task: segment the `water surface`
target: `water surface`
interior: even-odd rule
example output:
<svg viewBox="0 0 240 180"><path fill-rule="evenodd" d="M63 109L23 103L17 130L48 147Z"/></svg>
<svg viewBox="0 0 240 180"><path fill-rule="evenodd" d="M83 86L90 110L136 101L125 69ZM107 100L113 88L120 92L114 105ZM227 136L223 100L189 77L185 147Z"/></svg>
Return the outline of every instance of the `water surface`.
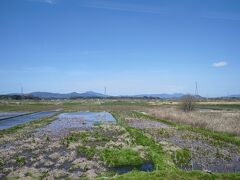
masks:
<svg viewBox="0 0 240 180"><path fill-rule="evenodd" d="M23 124L23 123L39 119L45 117L53 115L53 114L57 112L53 111L46 111L44 112L38 112L30 114L20 116L7 119L3 120L0 121L0 130L9 128L13 127L17 125Z"/></svg>
<svg viewBox="0 0 240 180"><path fill-rule="evenodd" d="M58 115L56 119L51 123L48 125L44 127L39 129L40 134L45 133L52 135L59 135L67 133L71 130L74 130L87 128L91 128L94 124L104 122L116 122L116 121L113 116L110 113L106 112L73 112L69 113L63 113Z"/></svg>

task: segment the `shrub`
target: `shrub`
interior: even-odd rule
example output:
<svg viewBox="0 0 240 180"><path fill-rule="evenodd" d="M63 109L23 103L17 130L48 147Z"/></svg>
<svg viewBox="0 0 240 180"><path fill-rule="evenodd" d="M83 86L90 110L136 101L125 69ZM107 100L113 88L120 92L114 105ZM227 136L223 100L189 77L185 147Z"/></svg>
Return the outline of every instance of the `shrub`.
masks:
<svg viewBox="0 0 240 180"><path fill-rule="evenodd" d="M185 95L187 96L183 96L181 100L181 107L184 111L185 112L189 112L194 110L195 106L195 97L191 95Z"/></svg>

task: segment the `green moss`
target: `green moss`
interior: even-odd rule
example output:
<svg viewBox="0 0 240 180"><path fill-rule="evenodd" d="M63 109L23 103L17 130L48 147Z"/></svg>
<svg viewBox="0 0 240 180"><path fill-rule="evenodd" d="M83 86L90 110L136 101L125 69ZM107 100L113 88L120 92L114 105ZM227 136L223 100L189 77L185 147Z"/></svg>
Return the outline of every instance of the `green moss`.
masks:
<svg viewBox="0 0 240 180"><path fill-rule="evenodd" d="M92 159L95 154L95 150L96 152L95 148L86 146L77 146L77 153L82 156L86 157L88 159Z"/></svg>
<svg viewBox="0 0 240 180"><path fill-rule="evenodd" d="M139 153L131 149L127 148L122 148L124 149L105 149L101 151L100 156L103 161L109 166L113 167L114 166L120 166L131 165L136 166L144 162L143 161L140 157L139 154Z"/></svg>

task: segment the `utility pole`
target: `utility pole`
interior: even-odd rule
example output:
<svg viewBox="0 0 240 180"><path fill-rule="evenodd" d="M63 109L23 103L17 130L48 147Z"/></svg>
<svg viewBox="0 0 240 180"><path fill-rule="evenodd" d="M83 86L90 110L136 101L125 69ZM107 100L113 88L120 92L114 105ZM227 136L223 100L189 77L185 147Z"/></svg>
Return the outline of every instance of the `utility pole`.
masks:
<svg viewBox="0 0 240 180"><path fill-rule="evenodd" d="M23 98L23 87L21 87L21 95Z"/></svg>
<svg viewBox="0 0 240 180"><path fill-rule="evenodd" d="M196 80L195 85L195 96L198 96L199 95L198 88L198 84Z"/></svg>
<svg viewBox="0 0 240 180"><path fill-rule="evenodd" d="M106 97L107 93L107 89L108 88L104 87L104 94Z"/></svg>

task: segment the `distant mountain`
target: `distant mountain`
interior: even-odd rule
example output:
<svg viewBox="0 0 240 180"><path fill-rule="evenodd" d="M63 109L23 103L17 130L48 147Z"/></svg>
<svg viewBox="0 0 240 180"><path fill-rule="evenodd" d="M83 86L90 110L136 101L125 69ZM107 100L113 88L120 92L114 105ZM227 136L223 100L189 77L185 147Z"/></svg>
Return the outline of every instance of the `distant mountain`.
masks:
<svg viewBox="0 0 240 180"><path fill-rule="evenodd" d="M79 94L78 93L79 97L108 97L108 96L103 94L94 92L92 91L87 91L87 92Z"/></svg>
<svg viewBox="0 0 240 180"><path fill-rule="evenodd" d="M235 98L240 98L240 94L234 94L236 95L230 95L226 97Z"/></svg>
<svg viewBox="0 0 240 180"><path fill-rule="evenodd" d="M136 97L151 97L155 98L168 99L178 99L184 96L186 94L179 93L175 93L173 94L144 94L134 96Z"/></svg>
<svg viewBox="0 0 240 180"><path fill-rule="evenodd" d="M92 91L88 91L84 93L77 93L75 92L63 94L59 93L40 92L35 92L28 94L34 97L36 97L44 99L62 99L79 98L85 98L96 97L103 98L101 97L106 97L106 95L98 93Z"/></svg>
<svg viewBox="0 0 240 180"><path fill-rule="evenodd" d="M14 93L16 94L9 94L6 96L19 96L23 98L23 97L30 98L50 99L68 99L87 98L103 98L107 97L118 98L156 98L173 100L177 100L181 98L187 94L179 93L169 94L165 93L161 94L146 94L127 96L109 96L99 93L91 91L86 91L88 92L80 93L75 92L69 93L59 93L41 92L34 92L27 94L22 95L20 94ZM227 98L240 98L240 95L231 95L233 96L224 97ZM195 98L199 99L203 99L203 97L199 96L195 96Z"/></svg>

